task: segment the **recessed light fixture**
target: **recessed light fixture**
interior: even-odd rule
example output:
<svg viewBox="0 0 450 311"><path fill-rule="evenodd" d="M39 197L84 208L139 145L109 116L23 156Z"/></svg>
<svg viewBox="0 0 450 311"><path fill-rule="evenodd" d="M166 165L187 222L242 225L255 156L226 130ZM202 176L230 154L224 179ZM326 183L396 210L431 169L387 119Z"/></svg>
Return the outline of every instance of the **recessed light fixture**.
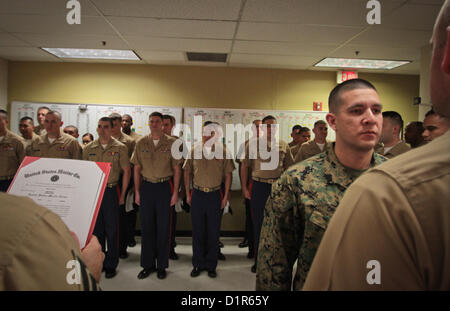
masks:
<svg viewBox="0 0 450 311"><path fill-rule="evenodd" d="M364 59L337 58L325 58L318 63L313 66L318 67L330 67L343 68L366 69L381 69L388 70L393 69L406 64L411 63L411 61L382 60Z"/></svg>
<svg viewBox="0 0 450 311"><path fill-rule="evenodd" d="M65 58L88 59L98 59L121 60L140 60L140 58L136 55L134 51L130 50L117 50L95 49L83 49L61 48L41 48L44 50L60 58Z"/></svg>

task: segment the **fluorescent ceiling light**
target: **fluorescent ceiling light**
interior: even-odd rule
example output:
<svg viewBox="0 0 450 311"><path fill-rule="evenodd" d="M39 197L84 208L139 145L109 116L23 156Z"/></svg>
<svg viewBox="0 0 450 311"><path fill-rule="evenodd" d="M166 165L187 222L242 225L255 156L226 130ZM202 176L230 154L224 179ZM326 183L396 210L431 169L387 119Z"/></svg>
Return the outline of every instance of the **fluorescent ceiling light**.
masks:
<svg viewBox="0 0 450 311"><path fill-rule="evenodd" d="M410 61L381 60L358 59L336 58L326 58L321 61L314 66L317 67L326 67L349 68L353 68L358 69L356 68L369 69L385 69L389 70L412 62Z"/></svg>
<svg viewBox="0 0 450 311"><path fill-rule="evenodd" d="M41 48L44 50L60 58L67 58L90 59L99 59L122 60L141 60L132 50L117 50L95 49L82 49L60 48Z"/></svg>

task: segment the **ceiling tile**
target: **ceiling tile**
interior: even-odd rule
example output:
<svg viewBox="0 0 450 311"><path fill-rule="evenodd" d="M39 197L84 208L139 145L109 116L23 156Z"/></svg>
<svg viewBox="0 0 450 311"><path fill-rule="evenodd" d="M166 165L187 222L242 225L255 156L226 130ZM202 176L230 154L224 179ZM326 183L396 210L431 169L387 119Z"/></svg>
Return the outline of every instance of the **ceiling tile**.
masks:
<svg viewBox="0 0 450 311"><path fill-rule="evenodd" d="M380 47L388 46L389 47L396 47L419 48L429 43L432 33L431 31L420 31L388 29L381 26L375 26L369 28L351 41L347 44L353 44L374 45Z"/></svg>
<svg viewBox="0 0 450 311"><path fill-rule="evenodd" d="M284 68L288 67L295 68L306 68L316 63L320 59L317 57L301 57L289 56L271 55L249 54L244 54L234 53L230 55L229 61L230 65L255 65L264 67L266 66L274 68Z"/></svg>
<svg viewBox="0 0 450 311"><path fill-rule="evenodd" d="M387 46L364 45L360 45L348 44L338 49L332 53L327 56L332 57L356 58L365 59L380 59L403 60L415 60L420 59L420 50L416 49L406 48L398 48ZM355 51L359 51L358 55L356 55Z"/></svg>
<svg viewBox="0 0 450 311"><path fill-rule="evenodd" d="M361 0L285 0L281 1L265 0L247 0L243 13L242 20L247 21L270 22L327 25L367 26L366 16L369 11L366 7L367 1ZM382 15L388 13L394 8L400 4L400 0L388 2L384 1L380 11Z"/></svg>
<svg viewBox="0 0 450 311"><path fill-rule="evenodd" d="M284 41L309 43L315 43L332 44L345 42L363 30L363 27L342 27L320 26L293 24L256 23L250 23L244 22L240 24L236 38L242 40Z"/></svg>
<svg viewBox="0 0 450 311"><path fill-rule="evenodd" d="M71 10L66 8L67 1L61 0L0 0L0 14L29 14L52 15L66 15ZM81 12L81 16L97 16L99 15L89 0L77 0L80 2Z"/></svg>
<svg viewBox="0 0 450 311"><path fill-rule="evenodd" d="M381 25L384 27L396 29L401 30L419 30L432 31L436 17L437 17L440 10L440 5L410 5L408 4L401 7L394 11L390 14L386 16L381 18Z"/></svg>
<svg viewBox="0 0 450 311"><path fill-rule="evenodd" d="M0 46L24 46L29 46L28 44L16 36L11 34L5 33L0 33Z"/></svg>
<svg viewBox="0 0 450 311"><path fill-rule="evenodd" d="M14 35L36 47L67 48L87 48L110 49L129 49L128 45L118 36L106 35L68 35L56 34L52 35L48 34L41 34L19 33ZM102 41L106 42L106 46L103 46Z"/></svg>
<svg viewBox="0 0 450 311"><path fill-rule="evenodd" d="M241 4L241 0L182 0L117 0L93 0L96 6L107 16L119 16L142 17L191 19L217 20L237 20Z"/></svg>
<svg viewBox="0 0 450 311"><path fill-rule="evenodd" d="M309 56L316 56L320 54L327 54L334 50L338 45L314 45L295 42L278 42L256 41L245 41L237 40L234 45L232 53L262 54L286 55Z"/></svg>
<svg viewBox="0 0 450 311"><path fill-rule="evenodd" d="M186 38L200 38L223 39L232 39L234 33L236 22L208 21L173 20L162 20L150 18L136 18L110 17L109 20L118 30L122 35L167 37Z"/></svg>
<svg viewBox="0 0 450 311"><path fill-rule="evenodd" d="M196 39L165 38L136 36L126 36L125 39L133 49L144 50L178 51L188 52L186 51L200 52L223 53L227 53L230 51L232 42L231 40L218 40Z"/></svg>
<svg viewBox="0 0 450 311"><path fill-rule="evenodd" d="M186 61L185 58L185 54L181 52L161 51L154 51L140 50L135 52L144 60L149 63L159 62L163 62L165 61L173 63L174 62L184 63Z"/></svg>
<svg viewBox="0 0 450 311"><path fill-rule="evenodd" d="M58 58L38 48L22 47L0 47L0 57L5 59L12 60L19 60L40 61L60 61Z"/></svg>
<svg viewBox="0 0 450 311"><path fill-rule="evenodd" d="M21 15L11 14L1 16L0 21L0 28L11 33L30 33L53 34L116 34L113 30L102 17L82 16L80 25L69 25L64 16L26 15Z"/></svg>

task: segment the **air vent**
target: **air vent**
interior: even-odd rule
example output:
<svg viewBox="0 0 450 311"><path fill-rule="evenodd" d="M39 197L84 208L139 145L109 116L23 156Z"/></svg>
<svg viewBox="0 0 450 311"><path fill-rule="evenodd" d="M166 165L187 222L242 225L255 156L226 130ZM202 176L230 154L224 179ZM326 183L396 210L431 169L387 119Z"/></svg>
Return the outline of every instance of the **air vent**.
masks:
<svg viewBox="0 0 450 311"><path fill-rule="evenodd" d="M186 52L188 60L189 61L213 62L217 62L226 63L227 58L227 54L223 53L206 53L190 52Z"/></svg>

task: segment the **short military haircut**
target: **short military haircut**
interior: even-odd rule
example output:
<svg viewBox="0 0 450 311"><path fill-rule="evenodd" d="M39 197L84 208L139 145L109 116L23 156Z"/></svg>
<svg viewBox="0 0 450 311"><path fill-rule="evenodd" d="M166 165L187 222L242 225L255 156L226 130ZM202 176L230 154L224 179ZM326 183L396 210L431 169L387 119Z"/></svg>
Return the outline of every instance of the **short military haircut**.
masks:
<svg viewBox="0 0 450 311"><path fill-rule="evenodd" d="M36 110L38 111L44 109L46 109L47 111L51 111L49 110L51 109L46 106L41 106Z"/></svg>
<svg viewBox="0 0 450 311"><path fill-rule="evenodd" d="M175 118L173 116L169 115L165 114L167 115L163 115L162 118L164 120L170 120L171 124L174 125L175 125Z"/></svg>
<svg viewBox="0 0 450 311"><path fill-rule="evenodd" d="M122 121L122 116L120 114L116 113L113 113L108 116L112 121L118 121L116 120Z"/></svg>
<svg viewBox="0 0 450 311"><path fill-rule="evenodd" d="M260 122L262 121L259 119L255 119L255 121L254 119L252 123L254 124L259 121Z"/></svg>
<svg viewBox="0 0 450 311"><path fill-rule="evenodd" d="M326 125L328 124L323 120L319 120L314 123L314 128L321 124Z"/></svg>
<svg viewBox="0 0 450 311"><path fill-rule="evenodd" d="M124 114L122 117L122 118L126 116L129 118L132 123L133 123L133 119L131 115L127 114Z"/></svg>
<svg viewBox="0 0 450 311"><path fill-rule="evenodd" d="M425 118L431 115L438 114L433 110L435 109L433 109L429 110L425 115Z"/></svg>
<svg viewBox="0 0 450 311"><path fill-rule="evenodd" d="M21 118L19 122L26 121L30 121L32 125L33 123L34 125L34 121L33 118L32 118L28 116L25 116Z"/></svg>
<svg viewBox="0 0 450 311"><path fill-rule="evenodd" d="M302 128L302 126L297 124L298 125L296 125L292 127L292 131L290 132L293 132L297 130L301 130Z"/></svg>
<svg viewBox="0 0 450 311"><path fill-rule="evenodd" d="M219 125L219 123L212 121L205 121L203 126L205 127L212 124L215 125Z"/></svg>
<svg viewBox="0 0 450 311"><path fill-rule="evenodd" d="M163 117L163 113L162 115L160 112L153 112L149 115L149 119L152 117L159 117L162 121Z"/></svg>
<svg viewBox="0 0 450 311"><path fill-rule="evenodd" d="M6 110L0 109L0 115L3 115L7 121L8 119L9 121L8 112Z"/></svg>
<svg viewBox="0 0 450 311"><path fill-rule="evenodd" d="M53 110L49 110L47 114L48 115L55 115L61 120L62 120L62 116L61 113L60 113L57 111Z"/></svg>
<svg viewBox="0 0 450 311"><path fill-rule="evenodd" d="M89 136L92 141L94 140L94 136L90 133L86 133L83 135L82 136L83 139L85 136Z"/></svg>
<svg viewBox="0 0 450 311"><path fill-rule="evenodd" d="M423 125L423 122L419 121L413 121L408 124L408 126L411 125L415 126L417 130L421 133L423 133L425 129Z"/></svg>
<svg viewBox="0 0 450 311"><path fill-rule="evenodd" d="M306 127L302 127L300 131L298 132L301 133L306 132L310 132L310 129Z"/></svg>
<svg viewBox="0 0 450 311"><path fill-rule="evenodd" d="M262 123L264 123L269 120L275 120L276 122L276 118L274 116L270 115L267 116L262 119Z"/></svg>
<svg viewBox="0 0 450 311"><path fill-rule="evenodd" d="M383 111L382 114L383 118L388 118L395 124L399 126L401 127L399 128L403 128L403 120L400 114L395 111Z"/></svg>
<svg viewBox="0 0 450 311"><path fill-rule="evenodd" d="M372 89L377 92L376 88L369 82L365 80L357 78L359 79L354 79L348 80L342 83L337 85L330 93L328 101L329 109L331 113L337 113L341 104L341 97L342 93L353 90L358 89Z"/></svg>
<svg viewBox="0 0 450 311"><path fill-rule="evenodd" d="M111 129L114 125L113 124L113 119L110 117L103 117L99 119L99 121L108 122L110 123ZM86 134L84 135L82 136L84 137ZM86 133L88 134L90 133Z"/></svg>
<svg viewBox="0 0 450 311"><path fill-rule="evenodd" d="M76 130L78 133L78 128L76 126L72 125L68 125L64 127L67 128L72 128Z"/></svg>

